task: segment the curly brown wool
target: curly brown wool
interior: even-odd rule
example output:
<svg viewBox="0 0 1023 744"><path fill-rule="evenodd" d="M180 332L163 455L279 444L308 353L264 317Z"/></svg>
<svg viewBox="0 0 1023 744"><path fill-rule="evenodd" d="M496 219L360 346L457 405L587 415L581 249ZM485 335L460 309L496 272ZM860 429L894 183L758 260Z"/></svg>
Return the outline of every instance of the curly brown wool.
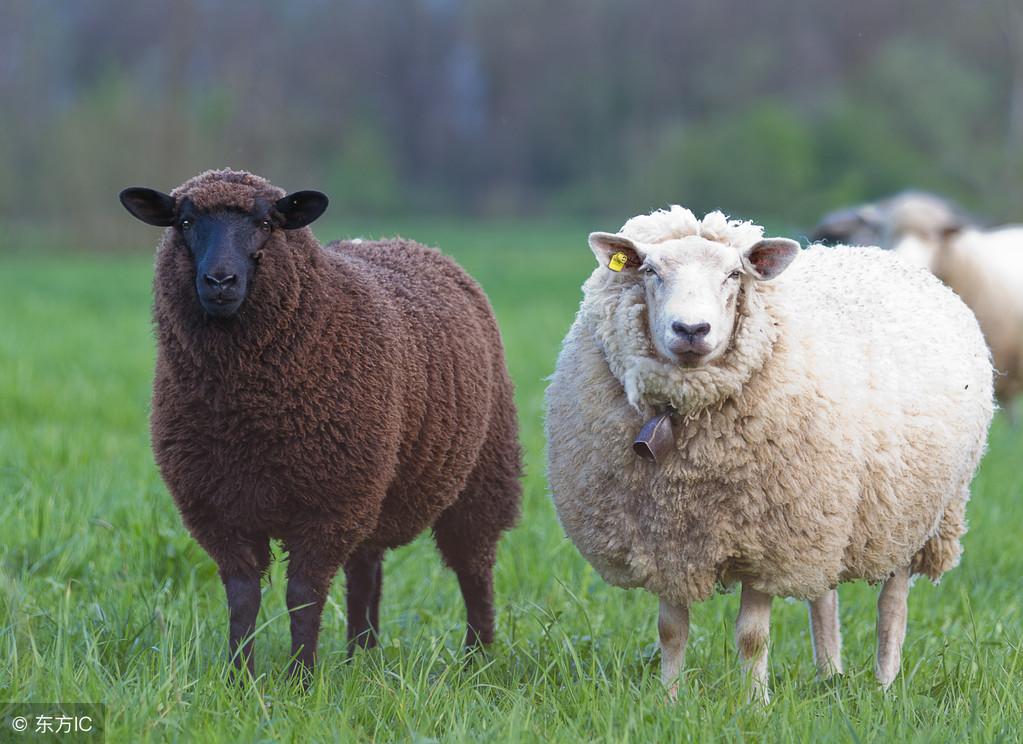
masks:
<svg viewBox="0 0 1023 744"><path fill-rule="evenodd" d="M230 323L209 318L196 299L194 263L177 227L167 228L157 251L154 290L158 349L151 418L152 443L158 467L192 535L217 563L229 597L231 651L252 670L251 636L260 602L260 579L270 563L270 539L280 539L289 556L287 602L291 617L294 671L313 666L324 600L336 571L343 566L347 577L348 647L375 645L383 551L406 543L431 526L442 558L458 577L468 613L467 644L491 642L494 622L492 576L497 541L517 520L520 496L520 454L513 394L496 321L484 292L454 261L413 241L335 242L323 248L307 227L291 230L274 228L258 257L247 298ZM285 193L257 176L237 171L207 171L172 192L178 206L186 197L199 212L246 211L281 198Z"/></svg>

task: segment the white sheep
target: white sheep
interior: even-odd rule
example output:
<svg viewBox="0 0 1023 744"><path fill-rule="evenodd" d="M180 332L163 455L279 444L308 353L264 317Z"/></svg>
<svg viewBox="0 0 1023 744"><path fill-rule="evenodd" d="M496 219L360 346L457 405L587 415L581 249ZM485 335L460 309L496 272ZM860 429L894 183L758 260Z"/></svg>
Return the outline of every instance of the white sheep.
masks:
<svg viewBox="0 0 1023 744"><path fill-rule="evenodd" d="M923 191L906 190L878 201L832 211L825 215L817 225L812 236L814 241L836 244L874 246L890 249L906 233L935 234L945 231L956 231L972 223L972 219L956 204L938 195Z"/></svg>
<svg viewBox="0 0 1023 744"><path fill-rule="evenodd" d="M920 192L905 192L876 203L862 205L826 215L817 229L816 237L847 243L862 242L888 248L913 264L926 267L956 292L975 313L991 350L996 373L995 394L1009 414L1013 415L1013 401L1023 390L1023 226L1008 226L987 230L975 226L953 204L937 196Z"/></svg>
<svg viewBox="0 0 1023 744"><path fill-rule="evenodd" d="M618 234L592 233L589 242L600 264L583 286L584 300L561 351L547 394L548 477L554 502L566 534L609 583L624 587L643 587L660 597L659 624L663 681L674 689L684 657L690 604L710 597L718 585L743 584L735 634L740 658L752 678L752 693L766 700L770 602L773 595L810 599L819 671L841 669L835 586L855 578L884 583L878 603L877 678L887 688L898 672L905 629L908 586L912 573L936 579L958 562L970 482L982 454L992 414L992 371L988 350L971 311L934 277L879 249L814 247L802 252L793 240L762 238L762 228L714 212L701 219L679 206L629 220ZM657 463L636 457L630 445L647 418L670 409L676 419L674 449Z"/></svg>

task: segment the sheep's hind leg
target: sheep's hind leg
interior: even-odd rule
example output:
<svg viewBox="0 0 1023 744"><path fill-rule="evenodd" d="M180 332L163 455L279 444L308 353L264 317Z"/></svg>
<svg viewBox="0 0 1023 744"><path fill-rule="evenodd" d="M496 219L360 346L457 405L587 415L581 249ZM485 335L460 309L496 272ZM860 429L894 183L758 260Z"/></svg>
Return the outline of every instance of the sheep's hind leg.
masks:
<svg viewBox="0 0 1023 744"><path fill-rule="evenodd" d="M844 673L841 657L841 632L838 608L838 591L833 589L817 599L808 602L814 657L819 679L827 679L834 675Z"/></svg>
<svg viewBox="0 0 1023 744"><path fill-rule="evenodd" d="M471 648L492 643L494 638L494 624L493 567L496 555L496 540L490 545L476 545L474 549L465 543L468 534L457 535L443 521L443 515L434 528L436 542L445 562L456 574L466 609L467 623L465 646Z"/></svg>
<svg viewBox="0 0 1023 744"><path fill-rule="evenodd" d="M468 648L491 644L494 639L495 614L494 603L492 569L492 565L480 571L455 569L466 608L467 622L465 645Z"/></svg>
<svg viewBox="0 0 1023 744"><path fill-rule="evenodd" d="M480 453L476 468L469 477L457 500L442 513L433 525L434 539L445 563L456 573L466 608L467 622L465 645L470 649L493 643L495 622L493 576L497 547L502 533L513 525L517 517L520 490L517 453L518 447L514 416L506 416L492 432Z"/></svg>
<svg viewBox="0 0 1023 744"><path fill-rule="evenodd" d="M467 621L465 644L467 648L491 644L494 638L494 619L493 568L496 557L496 544L501 534L480 525L466 524L464 520L466 510L459 503L443 513L434 526L434 538L445 563L456 573L466 609Z"/></svg>
<svg viewBox="0 0 1023 744"><path fill-rule="evenodd" d="M742 667L750 685L749 694L750 701L769 702L768 671L768 654L771 604L772 596L753 589L744 584L742 588L739 613L736 624L735 636Z"/></svg>
<svg viewBox="0 0 1023 744"><path fill-rule="evenodd" d="M675 605L662 598L659 605L658 630L661 653L661 681L668 690L669 697L672 701L677 698L679 682L678 678L684 664L689 631L689 610L687 605Z"/></svg>
<svg viewBox="0 0 1023 744"><path fill-rule="evenodd" d="M357 647L370 648L377 646L379 629L379 609L382 585L382 568L383 550L361 547L345 562L348 632L348 655L350 659Z"/></svg>
<svg viewBox="0 0 1023 744"><path fill-rule="evenodd" d="M907 616L907 603L909 586L910 568L906 566L894 571L886 581L880 593L878 601L877 636L877 653L875 669L875 676L885 690L889 687L897 675L900 667L902 648L906 632Z"/></svg>

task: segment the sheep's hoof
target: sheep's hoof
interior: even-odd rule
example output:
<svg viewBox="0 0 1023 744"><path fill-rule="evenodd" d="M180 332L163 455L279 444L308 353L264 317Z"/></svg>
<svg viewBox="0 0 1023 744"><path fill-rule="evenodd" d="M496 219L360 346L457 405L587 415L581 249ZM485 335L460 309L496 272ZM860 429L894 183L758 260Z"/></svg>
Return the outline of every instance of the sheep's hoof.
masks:
<svg viewBox="0 0 1023 744"><path fill-rule="evenodd" d="M483 648L492 644L494 639L494 632L492 628L478 628L470 624L467 628L464 643L465 649L479 648Z"/></svg>
<svg viewBox="0 0 1023 744"><path fill-rule="evenodd" d="M288 670L288 678L298 682L303 690L308 690L312 680L312 669L302 661L295 659L290 664Z"/></svg>
<svg viewBox="0 0 1023 744"><path fill-rule="evenodd" d="M677 680L668 685L666 690L667 694L667 701L670 705L676 703L678 699L679 687L679 683Z"/></svg>
<svg viewBox="0 0 1023 744"><path fill-rule="evenodd" d="M351 661L359 649L366 651L378 647L378 638L375 632L371 631L367 631L354 638L348 640L346 652L346 660Z"/></svg>
<svg viewBox="0 0 1023 744"><path fill-rule="evenodd" d="M762 706L766 706L770 703L771 699L770 691L768 686L765 682L753 681L750 685L747 694L747 703L754 704Z"/></svg>
<svg viewBox="0 0 1023 744"><path fill-rule="evenodd" d="M881 665L877 665L875 668L875 675L877 680L883 691L888 691L898 674L898 666L893 669L886 668Z"/></svg>
<svg viewBox="0 0 1023 744"><path fill-rule="evenodd" d="M817 683L824 685L834 685L844 678L844 671L835 671L833 670L828 672L819 672L816 677Z"/></svg>
<svg viewBox="0 0 1023 744"><path fill-rule="evenodd" d="M487 655L487 645L480 641L471 642L467 641L463 646L462 651L462 663L467 666L474 664L479 659L485 659Z"/></svg>
<svg viewBox="0 0 1023 744"><path fill-rule="evenodd" d="M829 664L818 669L817 676L817 680L820 682L826 682L844 676L844 670L841 665Z"/></svg>
<svg viewBox="0 0 1023 744"><path fill-rule="evenodd" d="M252 669L245 667L239 667L232 665L228 671L228 683L239 688L244 688L250 680L254 679L254 674Z"/></svg>
<svg viewBox="0 0 1023 744"><path fill-rule="evenodd" d="M763 690L755 690L750 693L748 697L748 702L751 704L755 704L761 706L767 706L771 701L770 693L765 689Z"/></svg>

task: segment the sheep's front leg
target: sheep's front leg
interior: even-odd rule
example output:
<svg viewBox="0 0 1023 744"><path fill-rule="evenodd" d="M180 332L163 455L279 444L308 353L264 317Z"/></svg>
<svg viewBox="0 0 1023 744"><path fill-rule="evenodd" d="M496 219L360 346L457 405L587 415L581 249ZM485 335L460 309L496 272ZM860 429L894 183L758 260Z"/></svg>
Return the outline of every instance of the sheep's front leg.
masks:
<svg viewBox="0 0 1023 744"><path fill-rule="evenodd" d="M749 699L769 703L768 672L768 652L771 604L772 596L753 589L743 584L739 612L736 624L735 636L742 667L750 685Z"/></svg>
<svg viewBox="0 0 1023 744"><path fill-rule="evenodd" d="M261 578L270 563L269 540L265 534L239 534L223 528L216 522L208 520L204 523L205 529L198 533L199 541L216 560L225 590L229 617L229 650L233 668L232 675L245 667L251 676L255 674L254 655L254 637L261 600Z"/></svg>
<svg viewBox="0 0 1023 744"><path fill-rule="evenodd" d="M350 551L331 544L329 537L312 534L301 542L289 541L286 545L289 552L288 581L286 593L286 603L290 616L292 664L289 671L307 684L315 663L322 613L332 580Z"/></svg>
<svg viewBox="0 0 1023 744"><path fill-rule="evenodd" d="M898 673L901 661L901 653L906 631L907 615L907 603L909 586L910 568L906 566L895 571L885 583L880 593L878 601L877 636L877 652L875 674L881 685L886 689L890 686Z"/></svg>
<svg viewBox="0 0 1023 744"><path fill-rule="evenodd" d="M683 666L689 631L689 611L687 605L675 605L661 598L659 606L658 629L661 654L661 681L668 688L669 696L672 700L676 699L679 685L678 677Z"/></svg>
<svg viewBox="0 0 1023 744"><path fill-rule="evenodd" d="M352 657L357 647L370 648L377 646L379 627L379 608L382 591L382 569L383 551L363 547L357 549L345 564L347 604L348 638L348 658Z"/></svg>
<svg viewBox="0 0 1023 744"><path fill-rule="evenodd" d="M290 617L290 625L292 640L291 650L292 660L290 671L292 675L301 676L305 682L315 663L317 644L323 609L329 584L304 575L289 573L286 595L286 602Z"/></svg>
<svg viewBox="0 0 1023 744"><path fill-rule="evenodd" d="M235 670L240 671L244 663L250 675L254 676L254 637L257 617L261 602L260 572L255 571L230 573L222 576L228 603L229 615L229 651Z"/></svg>
<svg viewBox="0 0 1023 744"><path fill-rule="evenodd" d="M814 657L819 679L829 679L832 675L844 673L841 658L841 633L838 609L838 591L833 589L817 599L808 602Z"/></svg>

